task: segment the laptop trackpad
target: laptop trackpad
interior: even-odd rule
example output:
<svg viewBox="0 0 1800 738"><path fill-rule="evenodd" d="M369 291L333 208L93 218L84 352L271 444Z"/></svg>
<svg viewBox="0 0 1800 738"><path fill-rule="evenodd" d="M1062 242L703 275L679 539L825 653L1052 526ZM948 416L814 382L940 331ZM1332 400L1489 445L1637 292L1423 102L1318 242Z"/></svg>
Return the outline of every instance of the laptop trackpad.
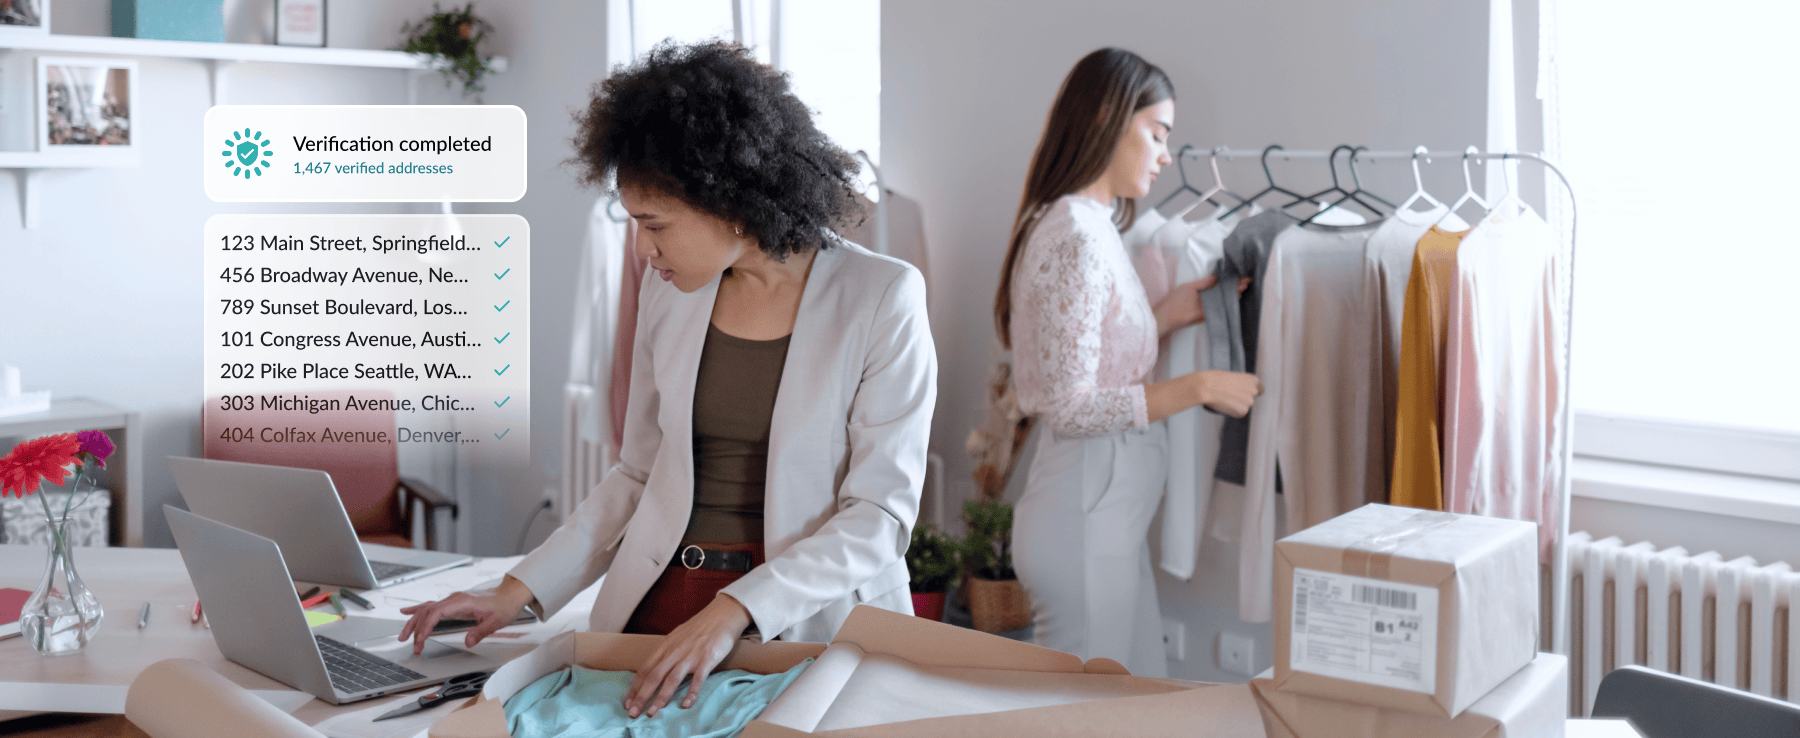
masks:
<svg viewBox="0 0 1800 738"><path fill-rule="evenodd" d="M356 643L355 647L374 655L398 662L414 659L430 660L452 655L470 653L462 649L446 645L429 639L425 641L423 651L416 657L412 654L413 643L411 639L402 642L390 637L382 637Z"/></svg>
<svg viewBox="0 0 1800 738"><path fill-rule="evenodd" d="M317 627L314 632L334 639L342 643L353 644L365 650L372 650L365 642L384 640L391 643L399 643L396 638L406 621L354 616L350 616L343 619ZM410 639L404 643L410 646Z"/></svg>

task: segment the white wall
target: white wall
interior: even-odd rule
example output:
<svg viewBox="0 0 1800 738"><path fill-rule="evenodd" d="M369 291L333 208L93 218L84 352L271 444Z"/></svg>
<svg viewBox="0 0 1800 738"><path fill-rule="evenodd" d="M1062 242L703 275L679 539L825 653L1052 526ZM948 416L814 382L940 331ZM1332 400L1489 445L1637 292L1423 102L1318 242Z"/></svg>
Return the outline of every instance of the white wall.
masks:
<svg viewBox="0 0 1800 738"><path fill-rule="evenodd" d="M1083 54L1109 44L1133 49L1169 72L1178 92L1175 144L1328 148L1341 142L1391 148L1458 149L1485 141L1486 4L1399 0L1359 2L1176 3L1147 0L1004 2L997 0L911 0L883 3L882 166L894 189L923 203L932 261L933 325L940 358L940 397L932 447L947 459L953 511L974 491L963 442L981 412L983 379L995 357L991 307L1001 262L1028 161L1059 81ZM1164 613L1187 624L1188 659L1170 664L1174 675L1193 679L1234 680L1212 666L1216 634L1225 628L1257 637L1259 663L1269 664L1269 628L1236 622L1236 557L1231 547L1209 539L1194 582L1160 581ZM1410 173L1403 164L1364 169L1365 179L1402 198L1411 191ZM1296 188L1326 186L1323 166L1277 168L1277 179ZM1532 91L1535 25L1520 25L1521 84L1527 97ZM1455 164L1439 163L1426 174L1440 196L1461 191ZM1224 173L1234 189L1252 191L1261 187L1255 163L1237 162ZM1518 14L1529 22L1536 9L1523 2ZM1174 184L1167 176L1156 197ZM1528 122L1536 108L1520 108Z"/></svg>
<svg viewBox="0 0 1800 738"><path fill-rule="evenodd" d="M192 152L209 100L205 68L194 60L141 58L136 130L143 147L139 168L53 171L41 177L40 228L22 230L16 178L0 175L0 358L21 366L27 389L49 389L59 396L90 396L144 413L146 544L172 546L159 506L179 500L163 457L198 454L201 392L201 227L212 214L278 212L431 212L431 207L413 205L220 204L206 199ZM487 50L510 57L512 68L488 84L487 103L521 105L530 125L530 183L522 202L481 207L479 211L521 213L531 222L533 238L533 473L503 489L469 490L474 536L467 546L476 553L511 554L530 508L555 481L559 465L560 397L566 374L573 274L590 196L579 193L560 162L569 155L569 109L585 100L586 86L604 75L605 4L565 0L477 4L477 11L497 26ZM231 104L392 104L406 101L406 72L305 65L239 64L227 71ZM428 0L332 3L328 31L332 47L387 48L399 44L401 23L431 11ZM52 20L55 33L110 35L108 0L58 0ZM420 103L456 103L460 98L433 74L420 81ZM232 22L232 40L254 40L255 25ZM0 64L32 65L32 53L0 54ZM235 0L251 11L262 7L260 1Z"/></svg>

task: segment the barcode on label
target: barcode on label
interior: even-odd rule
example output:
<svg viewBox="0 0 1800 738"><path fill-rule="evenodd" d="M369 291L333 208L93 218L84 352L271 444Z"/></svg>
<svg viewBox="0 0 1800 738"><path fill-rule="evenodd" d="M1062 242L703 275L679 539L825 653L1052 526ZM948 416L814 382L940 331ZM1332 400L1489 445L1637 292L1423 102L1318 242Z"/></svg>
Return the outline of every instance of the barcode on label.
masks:
<svg viewBox="0 0 1800 738"><path fill-rule="evenodd" d="M1408 610L1415 610L1417 597L1415 593L1392 589L1357 584L1352 587L1353 600L1360 604L1371 604L1381 607Z"/></svg>
<svg viewBox="0 0 1800 738"><path fill-rule="evenodd" d="M1296 617L1294 626L1296 630L1304 630L1306 626L1306 619L1308 598L1306 593L1302 592L1296 594L1295 601L1295 607Z"/></svg>

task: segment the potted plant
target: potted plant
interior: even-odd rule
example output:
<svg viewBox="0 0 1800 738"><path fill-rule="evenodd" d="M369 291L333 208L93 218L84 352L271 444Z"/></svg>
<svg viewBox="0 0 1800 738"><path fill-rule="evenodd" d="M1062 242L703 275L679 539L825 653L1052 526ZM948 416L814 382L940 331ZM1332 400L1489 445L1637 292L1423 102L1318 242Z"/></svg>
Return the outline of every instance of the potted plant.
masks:
<svg viewBox="0 0 1800 738"><path fill-rule="evenodd" d="M465 95L474 95L478 104L484 89L483 78L494 71L491 57L483 57L478 52L478 47L492 27L490 23L474 15L472 1L462 9L442 10L434 1L433 13L417 23L405 23L401 32L407 36L401 51L426 55L433 58L435 66L444 77L447 86L453 81L460 81Z"/></svg>
<svg viewBox="0 0 1800 738"><path fill-rule="evenodd" d="M962 555L965 566L964 588L968 592L969 608L975 629L991 634L1022 629L1031 623L1031 610L1029 600L1012 567L1010 545L1013 511L1010 505L992 500L972 500L964 503L964 517L968 532L962 544Z"/></svg>
<svg viewBox="0 0 1800 738"><path fill-rule="evenodd" d="M906 562L911 575L910 586L915 614L934 621L942 621L946 594L960 568L960 552L956 542L940 532L931 523L923 523L914 527L910 546L906 554Z"/></svg>

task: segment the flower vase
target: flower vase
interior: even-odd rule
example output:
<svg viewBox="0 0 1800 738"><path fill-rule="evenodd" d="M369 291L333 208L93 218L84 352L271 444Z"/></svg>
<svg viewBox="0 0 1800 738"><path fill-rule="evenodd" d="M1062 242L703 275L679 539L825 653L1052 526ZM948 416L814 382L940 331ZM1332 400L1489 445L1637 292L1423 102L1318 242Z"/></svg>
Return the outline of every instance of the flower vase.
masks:
<svg viewBox="0 0 1800 738"><path fill-rule="evenodd" d="M84 583L75 567L69 516L49 516L49 532L48 561L46 571L39 585L22 607L20 620L21 636L34 650L46 656L80 652L98 632L105 613L98 599Z"/></svg>

